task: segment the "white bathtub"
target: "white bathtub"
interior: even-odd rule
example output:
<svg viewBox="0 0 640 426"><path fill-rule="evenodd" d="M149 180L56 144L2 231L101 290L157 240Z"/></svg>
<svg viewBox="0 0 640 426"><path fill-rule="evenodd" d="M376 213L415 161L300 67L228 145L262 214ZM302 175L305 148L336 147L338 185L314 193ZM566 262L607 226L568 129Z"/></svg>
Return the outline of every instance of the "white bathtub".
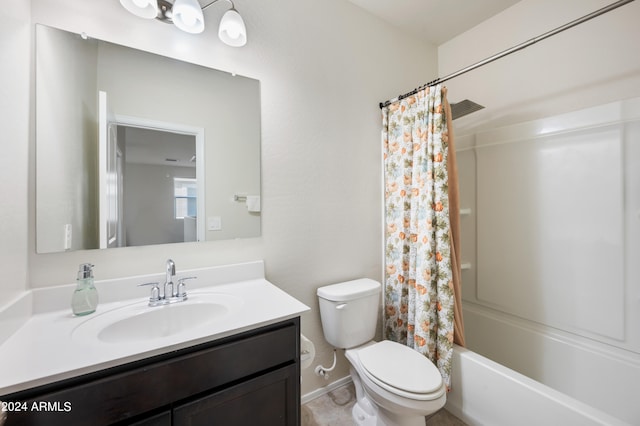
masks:
<svg viewBox="0 0 640 426"><path fill-rule="evenodd" d="M456 345L454 349L452 381L452 389L447 398L446 409L453 414L470 425L507 426L547 425L578 426L601 425L630 425L622 421L492 361L476 353Z"/></svg>

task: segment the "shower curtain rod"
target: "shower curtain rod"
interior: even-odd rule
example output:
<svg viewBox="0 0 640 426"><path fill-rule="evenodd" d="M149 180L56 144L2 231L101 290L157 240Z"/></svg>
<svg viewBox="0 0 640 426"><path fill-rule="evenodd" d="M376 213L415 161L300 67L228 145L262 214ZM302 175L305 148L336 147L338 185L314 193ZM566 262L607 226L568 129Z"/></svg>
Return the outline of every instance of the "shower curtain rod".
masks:
<svg viewBox="0 0 640 426"><path fill-rule="evenodd" d="M619 0L611 4L582 17L570 22L508 49L487 58L450 74L427 83L409 92L399 96L393 99L382 102L379 105L381 109L395 102L403 99L415 94L424 88L434 86L454 78L499 59L530 46L538 42L578 25L615 9L635 0Z"/></svg>

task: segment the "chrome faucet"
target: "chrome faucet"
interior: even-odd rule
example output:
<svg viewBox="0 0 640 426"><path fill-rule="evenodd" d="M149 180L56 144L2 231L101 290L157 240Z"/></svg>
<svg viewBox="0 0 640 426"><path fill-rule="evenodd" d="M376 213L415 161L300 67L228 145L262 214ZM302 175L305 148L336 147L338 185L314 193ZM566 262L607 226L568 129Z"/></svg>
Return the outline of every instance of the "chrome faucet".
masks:
<svg viewBox="0 0 640 426"><path fill-rule="evenodd" d="M160 306L187 300L186 284L185 281L197 278L198 277L183 277L178 280L178 285L175 287L173 281L176 274L175 262L171 259L166 260L166 266L165 270L166 274L163 292L165 293L160 294L160 283L156 282L151 282L137 285L140 286L152 286L151 293L149 300L149 306Z"/></svg>
<svg viewBox="0 0 640 426"><path fill-rule="evenodd" d="M174 289L173 278L176 274L175 263L171 258L166 261L166 277L164 287L164 299L168 299L176 296Z"/></svg>

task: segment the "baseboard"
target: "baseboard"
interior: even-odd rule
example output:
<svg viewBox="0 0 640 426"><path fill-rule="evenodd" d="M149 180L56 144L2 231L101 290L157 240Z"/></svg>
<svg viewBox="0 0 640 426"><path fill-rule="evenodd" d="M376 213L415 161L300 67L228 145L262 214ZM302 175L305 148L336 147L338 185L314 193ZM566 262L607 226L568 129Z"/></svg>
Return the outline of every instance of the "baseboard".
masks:
<svg viewBox="0 0 640 426"><path fill-rule="evenodd" d="M352 382L351 378L350 376L346 376L335 381L323 387L317 389L306 394L301 397L301 403L303 404L307 403L332 391L338 388L348 384Z"/></svg>

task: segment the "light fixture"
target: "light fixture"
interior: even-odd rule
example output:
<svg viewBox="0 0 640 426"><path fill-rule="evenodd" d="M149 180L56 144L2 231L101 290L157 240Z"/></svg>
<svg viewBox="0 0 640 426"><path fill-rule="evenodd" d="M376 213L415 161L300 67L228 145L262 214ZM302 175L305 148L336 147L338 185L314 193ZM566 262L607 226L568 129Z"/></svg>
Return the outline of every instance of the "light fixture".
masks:
<svg viewBox="0 0 640 426"><path fill-rule="evenodd" d="M149 19L155 18L163 22L175 24L181 30L189 33L196 34L203 32L205 28L203 11L220 0L213 0L202 8L197 0L176 0L172 3L166 0L120 0L121 5L131 13L142 18ZM224 13L219 25L218 36L227 46L240 47L245 45L247 41L247 34L245 24L241 16L235 8L232 0L228 0L232 7Z"/></svg>
<svg viewBox="0 0 640 426"><path fill-rule="evenodd" d="M197 34L204 31L204 19L203 12L197 0L175 0L172 9L172 19L174 24L180 29L188 33Z"/></svg>
<svg viewBox="0 0 640 426"><path fill-rule="evenodd" d="M232 2L232 8L225 13L220 21L218 35L220 39L226 44L230 46L237 47L244 46L247 40L246 33L246 28L243 19L233 6Z"/></svg>
<svg viewBox="0 0 640 426"><path fill-rule="evenodd" d="M120 0L121 5L130 12L139 17L147 19L152 19L156 17L158 13L158 5L156 0Z"/></svg>

